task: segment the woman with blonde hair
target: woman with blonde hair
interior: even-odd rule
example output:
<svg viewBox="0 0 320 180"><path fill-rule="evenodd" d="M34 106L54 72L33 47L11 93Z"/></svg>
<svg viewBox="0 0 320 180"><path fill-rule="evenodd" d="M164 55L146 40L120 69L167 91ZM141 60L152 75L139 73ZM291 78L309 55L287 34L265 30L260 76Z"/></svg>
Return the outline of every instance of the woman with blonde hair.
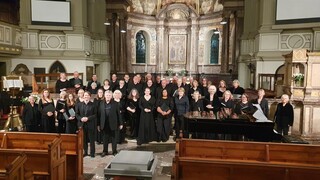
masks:
<svg viewBox="0 0 320 180"><path fill-rule="evenodd" d="M224 80L220 80L217 92L217 96L220 97L222 97L224 92L227 90L226 83Z"/></svg>
<svg viewBox="0 0 320 180"><path fill-rule="evenodd" d="M66 131L66 119L63 114L67 112L67 93L64 91L63 90L60 94L60 98L57 100L56 109L55 109L57 113L58 127L57 132L60 133L65 133Z"/></svg>
<svg viewBox="0 0 320 180"><path fill-rule="evenodd" d="M221 103L220 106L220 110L219 115L220 119L231 118L231 117L233 113L234 105L234 101L233 101L231 92L228 90L227 89L224 93L222 98L220 102Z"/></svg>
<svg viewBox="0 0 320 180"><path fill-rule="evenodd" d="M185 89L183 88L179 88L178 91L178 97L177 95L174 99L175 109L174 118L175 116L175 131L176 135L175 139L184 137L183 136L184 130L184 119L183 115L188 112L189 112L189 100L187 96L185 94Z"/></svg>
<svg viewBox="0 0 320 180"><path fill-rule="evenodd" d="M51 133L55 132L55 113L54 115L55 109L54 102L50 95L50 93L48 89L44 89L41 94L41 98L39 101L39 110L41 113L41 121L42 131L47 133Z"/></svg>

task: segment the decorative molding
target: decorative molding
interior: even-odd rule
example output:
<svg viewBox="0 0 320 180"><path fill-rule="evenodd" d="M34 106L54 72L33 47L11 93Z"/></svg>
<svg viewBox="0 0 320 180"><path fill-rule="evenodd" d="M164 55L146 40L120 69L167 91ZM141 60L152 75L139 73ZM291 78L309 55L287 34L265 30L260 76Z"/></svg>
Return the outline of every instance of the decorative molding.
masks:
<svg viewBox="0 0 320 180"><path fill-rule="evenodd" d="M39 39L40 49L43 50L62 50L66 49L66 39L65 35L61 35L47 34L41 34L39 35Z"/></svg>
<svg viewBox="0 0 320 180"><path fill-rule="evenodd" d="M292 33L290 34L281 34L280 37L280 46L279 50L284 51L290 51L294 49L303 48L311 50L312 49L313 35L312 33Z"/></svg>

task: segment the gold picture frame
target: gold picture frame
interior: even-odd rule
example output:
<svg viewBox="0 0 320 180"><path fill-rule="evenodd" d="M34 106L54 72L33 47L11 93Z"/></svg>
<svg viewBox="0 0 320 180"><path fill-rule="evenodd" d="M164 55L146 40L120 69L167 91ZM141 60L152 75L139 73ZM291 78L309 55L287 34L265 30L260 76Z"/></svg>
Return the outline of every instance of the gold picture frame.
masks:
<svg viewBox="0 0 320 180"><path fill-rule="evenodd" d="M187 36L186 34L182 35L178 35L174 34L175 35L169 35L169 45L168 54L169 64L186 64L187 56Z"/></svg>

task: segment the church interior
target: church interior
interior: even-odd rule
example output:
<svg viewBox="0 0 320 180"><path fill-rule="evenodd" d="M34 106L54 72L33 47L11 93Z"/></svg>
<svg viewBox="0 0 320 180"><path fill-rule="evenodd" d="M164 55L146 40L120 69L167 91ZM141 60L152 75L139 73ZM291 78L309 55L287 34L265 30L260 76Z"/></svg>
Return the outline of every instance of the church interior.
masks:
<svg viewBox="0 0 320 180"><path fill-rule="evenodd" d="M0 160L8 163L21 160L21 164L30 163L32 144L39 143L39 157L34 163L47 162L53 159L57 160L56 168L48 166L49 172L42 172L45 167L40 167L41 173L36 176L54 179L107 179L115 172L114 179L210 179L214 173L217 179L245 179L246 174L253 179L265 179L261 176L283 179L299 179L305 177L319 178L320 128L320 1L316 0L131 0L0 0L0 146ZM106 79L111 83L114 74L119 79L124 79L127 74L133 84L138 74L147 85L148 73L155 84L157 78L172 83L179 79L185 78L188 84L195 80L201 83L204 78L218 91L222 80L228 88L236 82L252 100L257 98L262 88L269 112L264 116L273 123L265 126L255 125L243 128L260 129L251 131L262 134L257 139L262 144L246 141L251 134L235 142L231 131L244 132L235 126L246 126L239 121L230 120L227 126L218 124L211 125L209 120L199 115L192 117L185 115L184 125L190 134L178 140L179 133L172 130L166 142L154 141L141 145L134 139L128 139L118 145L116 156L100 156L100 152L104 151L104 146L100 143L96 145L96 155L84 157L82 150L84 132L78 131L71 135L44 135L40 142L33 140L41 137L32 134L21 137L18 132L6 127L19 125L23 111L21 99L34 95L41 100L43 91L49 90L55 103L59 98L60 89L56 87L62 72L68 80L74 77L74 72L78 73L83 85L91 84L94 75L104 85ZM142 174L119 175L117 171L110 168L115 157L126 150L131 151L153 152L155 159ZM273 130L279 103L281 103L286 94L292 107L292 123L288 132L293 144L273 142L266 129ZM9 170L0 164L0 178L9 176ZM14 149L28 149L24 152L9 153L10 146ZM18 120L17 124L7 125L10 118ZM33 175L25 171L24 179L32 179ZM176 121L172 120L171 129L177 128ZM213 135L212 128L218 131ZM150 167L153 171L149 178ZM223 131L229 131L224 137Z"/></svg>

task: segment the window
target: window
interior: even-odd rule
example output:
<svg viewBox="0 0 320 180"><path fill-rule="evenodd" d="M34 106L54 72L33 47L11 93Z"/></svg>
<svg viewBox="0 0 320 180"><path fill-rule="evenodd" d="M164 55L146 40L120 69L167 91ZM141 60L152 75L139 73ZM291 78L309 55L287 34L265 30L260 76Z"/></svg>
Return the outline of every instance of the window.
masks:
<svg viewBox="0 0 320 180"><path fill-rule="evenodd" d="M146 63L146 39L143 33L143 31L139 31L136 35L136 63Z"/></svg>
<svg viewBox="0 0 320 180"><path fill-rule="evenodd" d="M213 34L211 38L210 49L210 64L218 64L219 54L219 34Z"/></svg>

